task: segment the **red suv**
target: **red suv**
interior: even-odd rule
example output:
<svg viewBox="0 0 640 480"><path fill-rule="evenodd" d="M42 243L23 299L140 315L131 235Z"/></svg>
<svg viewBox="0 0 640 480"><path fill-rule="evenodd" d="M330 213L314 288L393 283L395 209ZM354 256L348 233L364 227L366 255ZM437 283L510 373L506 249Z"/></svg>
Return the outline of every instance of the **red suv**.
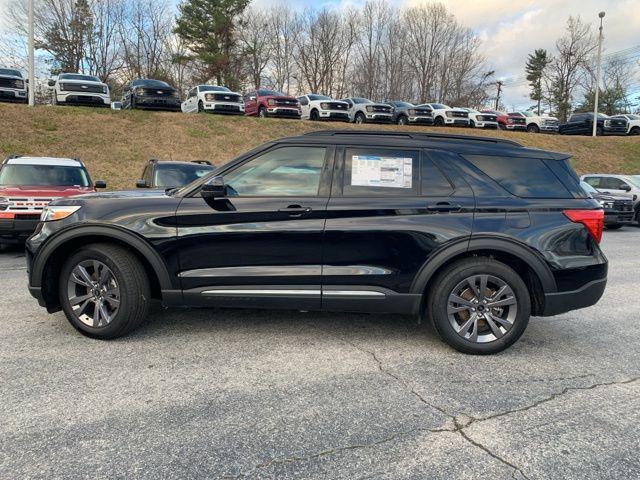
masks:
<svg viewBox="0 0 640 480"><path fill-rule="evenodd" d="M245 105L245 115L249 116L293 118L297 119L301 119L301 109L299 101L296 97L286 95L280 92L264 89L258 89L245 95L244 99Z"/></svg>
<svg viewBox="0 0 640 480"><path fill-rule="evenodd" d="M526 121L525 117L518 113L507 113L494 110L482 110L482 113L487 113L491 114L496 115L500 130L501 129L526 131Z"/></svg>
<svg viewBox="0 0 640 480"><path fill-rule="evenodd" d="M96 188L106 188L105 181L96 181L94 185L83 163L75 159L9 156L0 166L0 247L10 244L20 243L33 233L47 204L53 200L63 197L94 192ZM56 216L64 213L48 210L46 214Z"/></svg>

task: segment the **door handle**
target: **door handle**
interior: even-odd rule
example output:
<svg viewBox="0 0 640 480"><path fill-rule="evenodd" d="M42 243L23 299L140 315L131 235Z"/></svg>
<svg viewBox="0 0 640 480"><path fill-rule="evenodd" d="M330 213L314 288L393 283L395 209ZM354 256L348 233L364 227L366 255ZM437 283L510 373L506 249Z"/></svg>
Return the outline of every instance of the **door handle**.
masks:
<svg viewBox="0 0 640 480"><path fill-rule="evenodd" d="M289 205L288 207L277 210L280 212L288 213L291 216L300 216L304 214L308 213L312 211L312 207L303 207L299 205Z"/></svg>
<svg viewBox="0 0 640 480"><path fill-rule="evenodd" d="M427 205L427 210L433 212L454 212L462 210L462 206L458 204L453 204L449 202L438 202L434 204Z"/></svg>

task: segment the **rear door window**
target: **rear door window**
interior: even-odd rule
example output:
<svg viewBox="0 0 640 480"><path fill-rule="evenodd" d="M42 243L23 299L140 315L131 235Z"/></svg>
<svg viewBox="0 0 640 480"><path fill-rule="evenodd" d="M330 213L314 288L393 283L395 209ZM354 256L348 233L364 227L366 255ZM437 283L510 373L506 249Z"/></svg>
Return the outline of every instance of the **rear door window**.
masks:
<svg viewBox="0 0 640 480"><path fill-rule="evenodd" d="M479 155L467 155L464 157L477 168L490 177L511 194L524 198L572 198L574 197L542 159L532 158L491 156Z"/></svg>
<svg viewBox="0 0 640 480"><path fill-rule="evenodd" d="M452 194L454 190L452 185L449 181L432 160L424 156L422 161L421 178L421 195L427 197L448 196Z"/></svg>
<svg viewBox="0 0 640 480"><path fill-rule="evenodd" d="M408 150L367 147L361 148L345 148L343 182L343 196L417 196L420 189L419 183L420 175L419 161L420 157L418 150Z"/></svg>
<svg viewBox="0 0 640 480"><path fill-rule="evenodd" d="M584 181L596 189L601 187L600 186L601 181L600 177L586 177Z"/></svg>
<svg viewBox="0 0 640 480"><path fill-rule="evenodd" d="M624 188L623 187L628 185L622 180L614 177L603 177L600 182L600 188L605 189L620 190Z"/></svg>

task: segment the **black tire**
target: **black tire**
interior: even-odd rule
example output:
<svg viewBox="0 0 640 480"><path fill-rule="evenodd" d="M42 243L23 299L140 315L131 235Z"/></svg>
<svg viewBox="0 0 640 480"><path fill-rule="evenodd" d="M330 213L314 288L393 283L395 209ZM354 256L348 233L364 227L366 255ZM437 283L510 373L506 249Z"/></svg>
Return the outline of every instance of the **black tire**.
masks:
<svg viewBox="0 0 640 480"><path fill-rule="evenodd" d="M640 127L636 126L632 128L629 133L631 135L640 135Z"/></svg>
<svg viewBox="0 0 640 480"><path fill-rule="evenodd" d="M358 124L362 124L366 123L366 119L365 115L361 112L359 112L355 115L354 122L354 123Z"/></svg>
<svg viewBox="0 0 640 480"><path fill-rule="evenodd" d="M202 113L204 110L204 106L202 101L200 100L198 103L198 113Z"/></svg>
<svg viewBox="0 0 640 480"><path fill-rule="evenodd" d="M529 292L521 277L511 268L505 264L496 260L484 257L476 257L460 260L450 265L437 276L427 296L427 315L431 320L436 331L443 341L458 351L469 354L491 354L499 352L507 348L517 341L524 332L527 326L531 311L531 304ZM489 275L505 283L511 290L515 299L515 312L511 327L499 338L484 343L471 341L457 333L449 319L448 306L450 295L469 277L476 275ZM480 329L480 322L484 322L483 329L487 330L489 323L485 320L478 320L476 323ZM508 308L505 312L509 314L511 307ZM469 310L467 314L472 315Z"/></svg>
<svg viewBox="0 0 640 480"><path fill-rule="evenodd" d="M267 112L265 107L260 105L258 113L259 118L266 118L267 116Z"/></svg>
<svg viewBox="0 0 640 480"><path fill-rule="evenodd" d="M434 123L435 126L444 126L444 119L441 117L439 116L435 118Z"/></svg>
<svg viewBox="0 0 640 480"><path fill-rule="evenodd" d="M317 110L316 109L312 109L310 113L310 120L314 121L318 121L319 119L319 115Z"/></svg>
<svg viewBox="0 0 640 480"><path fill-rule="evenodd" d="M500 123L499 122L498 127L501 130L507 130L505 125Z"/></svg>
<svg viewBox="0 0 640 480"><path fill-rule="evenodd" d="M400 125L407 125L408 123L408 117L405 115L399 115L397 119L397 124Z"/></svg>
<svg viewBox="0 0 640 480"><path fill-rule="evenodd" d="M132 95L130 98L130 109L136 109L136 104L135 97Z"/></svg>
<svg viewBox="0 0 640 480"><path fill-rule="evenodd" d="M469 125L470 128L474 128L476 127L475 122L474 120L470 120Z"/></svg>
<svg viewBox="0 0 640 480"><path fill-rule="evenodd" d="M597 127L596 130L596 136L603 136L604 132L602 127Z"/></svg>
<svg viewBox="0 0 640 480"><path fill-rule="evenodd" d="M526 131L530 133L539 133L540 131L538 125L532 123L532 124L527 125Z"/></svg>
<svg viewBox="0 0 640 480"><path fill-rule="evenodd" d="M59 297L62 308L72 326L84 335L93 338L106 340L120 337L137 328L146 319L150 298L150 285L144 267L135 255L121 247L111 244L91 244L81 249L67 260L61 269L59 281ZM117 285L119 293L119 304L111 320L103 326L90 326L83 322L73 309L69 297L69 280L74 269L82 262L98 261L105 265L110 270ZM89 294L89 288L80 286L80 290L86 288L85 294ZM95 303L90 300L91 305L95 307Z"/></svg>
<svg viewBox="0 0 640 480"><path fill-rule="evenodd" d="M624 226L621 224L615 224L611 225L607 225L604 227L608 230L617 230L622 228Z"/></svg>

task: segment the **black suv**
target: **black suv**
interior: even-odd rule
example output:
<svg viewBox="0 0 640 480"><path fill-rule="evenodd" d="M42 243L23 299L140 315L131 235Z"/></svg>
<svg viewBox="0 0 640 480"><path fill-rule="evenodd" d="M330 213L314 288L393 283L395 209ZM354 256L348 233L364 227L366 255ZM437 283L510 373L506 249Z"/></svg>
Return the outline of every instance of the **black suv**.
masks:
<svg viewBox="0 0 640 480"><path fill-rule="evenodd" d="M558 133L568 135L592 135L593 121L594 113L573 113L566 123L559 125ZM599 112L597 121L596 132L597 136L606 135L626 135L627 131L627 120L623 118L613 118Z"/></svg>
<svg viewBox="0 0 640 480"><path fill-rule="evenodd" d="M358 131L320 131L273 141L248 152L184 188L172 191L116 192L89 195L53 202L57 220L43 222L27 244L30 292L50 313L62 309L73 326L87 336L105 339L121 336L137 327L146 318L150 298L159 299L167 306L246 307L425 315L448 344L463 352L483 354L498 352L514 343L523 333L531 316L549 316L595 304L604 292L608 262L598 246L603 226L603 209L582 188L565 154L525 148L515 142L497 139L425 133Z"/></svg>
<svg viewBox="0 0 640 480"><path fill-rule="evenodd" d="M204 160L188 161L163 161L155 159L151 159L144 168L142 174L141 178L136 181L136 188L142 188L163 189L181 187L186 185L204 176L214 169L211 162Z"/></svg>
<svg viewBox="0 0 640 480"><path fill-rule="evenodd" d="M394 107L392 122L401 125L414 124L433 125L434 121L432 110L431 108L423 106L417 106L411 103L402 101L390 101L389 104Z"/></svg>
<svg viewBox="0 0 640 480"><path fill-rule="evenodd" d="M151 79L136 79L123 88L122 104L122 108L127 109L149 109L181 111L181 97L179 91L167 83L163 81Z"/></svg>

